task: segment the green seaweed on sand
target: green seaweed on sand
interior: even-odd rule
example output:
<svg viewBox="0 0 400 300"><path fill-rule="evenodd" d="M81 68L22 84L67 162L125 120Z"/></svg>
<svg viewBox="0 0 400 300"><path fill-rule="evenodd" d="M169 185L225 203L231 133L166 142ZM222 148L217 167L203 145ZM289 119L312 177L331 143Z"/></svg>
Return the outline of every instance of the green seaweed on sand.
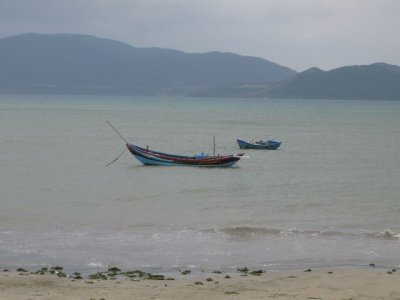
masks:
<svg viewBox="0 0 400 300"><path fill-rule="evenodd" d="M15 271L20 272L27 273L28 271L22 268L19 268Z"/></svg>
<svg viewBox="0 0 400 300"><path fill-rule="evenodd" d="M168 277L163 276L165 275L154 274L138 270L132 271L128 271L124 272L120 269L115 267L111 267L105 272L98 272L87 276L86 279L91 280L114 280L120 277L125 277L130 278L133 280L145 279L146 280L174 280L174 278ZM69 275L64 272L62 267L55 266L50 268L44 267L40 269L35 272L31 272L31 274L35 274L46 275L44 274L56 275L59 277L65 277L70 278L74 280L80 279L84 279L80 272L75 272L71 274L73 275ZM17 271L21 273L21 275L28 275L28 271L22 268L18 268Z"/></svg>
<svg viewBox="0 0 400 300"><path fill-rule="evenodd" d="M174 280L174 278L166 277L163 275L149 273L138 270L134 270L136 271L128 271L119 273L119 275L134 279L138 279L157 280Z"/></svg>
<svg viewBox="0 0 400 300"><path fill-rule="evenodd" d="M143 279L154 280L164 280L166 279L164 275L160 275L156 274L146 273L143 277Z"/></svg>
<svg viewBox="0 0 400 300"><path fill-rule="evenodd" d="M49 274L54 274L58 276L59 277L70 277L72 276L68 275L64 272L62 267L57 267L51 267L50 269L46 267L44 267L34 272L31 272L31 274L38 274L42 275ZM75 278L73 279L79 279L77 278L73 277Z"/></svg>
<svg viewBox="0 0 400 300"><path fill-rule="evenodd" d="M82 274L78 272L74 272L73 275L73 279L79 279L79 280L84 278L80 275Z"/></svg>
<svg viewBox="0 0 400 300"><path fill-rule="evenodd" d="M55 267L52 267L47 271L51 274L58 274L58 273L63 271L63 267L57 266L53 266Z"/></svg>
<svg viewBox="0 0 400 300"><path fill-rule="evenodd" d="M108 272L111 273L120 273L121 271L122 270L116 267L110 267L109 269L108 267Z"/></svg>
<svg viewBox="0 0 400 300"><path fill-rule="evenodd" d="M69 277L66 273L62 272L58 272L55 274L59 277Z"/></svg>
<svg viewBox="0 0 400 300"><path fill-rule="evenodd" d="M232 291L225 291L224 294L227 295L240 294L238 292Z"/></svg>
<svg viewBox="0 0 400 300"><path fill-rule="evenodd" d="M255 271L251 271L249 274L257 276L260 276L264 273L266 272L262 270L253 270Z"/></svg>
<svg viewBox="0 0 400 300"><path fill-rule="evenodd" d="M37 272L32 272L32 274L38 274L43 275L47 274L49 270L48 269L47 267L43 267L42 269L35 271Z"/></svg>
<svg viewBox="0 0 400 300"><path fill-rule="evenodd" d="M138 270L134 270L136 271L130 271L122 272L121 275L131 278L135 278L138 277L140 278L144 276L145 274L145 272Z"/></svg>
<svg viewBox="0 0 400 300"><path fill-rule="evenodd" d="M249 269L246 267L242 268L239 268L236 270L242 273L248 273Z"/></svg>
<svg viewBox="0 0 400 300"><path fill-rule="evenodd" d="M251 271L246 267L242 268L238 268L237 271L238 271L243 274L241 275L243 276L247 276L247 274L256 275L254 276L259 276L263 273L265 273L265 271L261 270L255 270Z"/></svg>

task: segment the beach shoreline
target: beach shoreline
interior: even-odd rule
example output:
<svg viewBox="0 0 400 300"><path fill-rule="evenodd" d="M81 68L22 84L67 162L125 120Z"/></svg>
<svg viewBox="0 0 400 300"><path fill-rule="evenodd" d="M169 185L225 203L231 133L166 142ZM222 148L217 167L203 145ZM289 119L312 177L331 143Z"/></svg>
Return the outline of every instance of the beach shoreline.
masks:
<svg viewBox="0 0 400 300"><path fill-rule="evenodd" d="M223 273L203 274L191 274L170 278L166 277L126 276L118 275L112 278L102 277L77 277L79 273L72 275L64 274L61 267L57 269L49 269L45 272L11 271L4 271L0 273L0 296L1 300L54 299L64 300L81 299L92 300L163 299L167 300L186 299L328 299L400 299L400 273L396 269L364 268L360 269L340 268L329 268L298 270L270 271L265 272L260 270L242 270L229 275Z"/></svg>

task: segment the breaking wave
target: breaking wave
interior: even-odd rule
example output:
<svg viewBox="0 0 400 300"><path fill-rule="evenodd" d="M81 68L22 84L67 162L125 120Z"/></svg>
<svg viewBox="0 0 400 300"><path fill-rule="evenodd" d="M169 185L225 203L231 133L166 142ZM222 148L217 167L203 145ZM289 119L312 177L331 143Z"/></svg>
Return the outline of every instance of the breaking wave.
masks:
<svg viewBox="0 0 400 300"><path fill-rule="evenodd" d="M373 235L372 238L375 238L387 240L400 240L400 233L396 233L390 230L383 230L385 231L371 234ZM372 233L368 234L366 235L372 235L370 234Z"/></svg>
<svg viewBox="0 0 400 300"><path fill-rule="evenodd" d="M318 238L352 238L356 239L360 238L384 240L400 240L400 233L396 233L390 230L386 230L379 232L361 232L357 233L353 232L315 230L299 229L280 229L274 228L254 227L241 226L237 227L227 227L223 228L202 230L203 233L207 233L224 234L227 238L238 239L249 239L276 236L276 237L283 236Z"/></svg>

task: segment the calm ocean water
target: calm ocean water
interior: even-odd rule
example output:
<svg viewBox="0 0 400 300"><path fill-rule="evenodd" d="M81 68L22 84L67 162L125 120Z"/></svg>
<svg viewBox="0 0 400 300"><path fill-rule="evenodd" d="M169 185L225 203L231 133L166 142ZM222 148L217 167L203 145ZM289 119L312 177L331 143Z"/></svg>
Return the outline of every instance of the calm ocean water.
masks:
<svg viewBox="0 0 400 300"><path fill-rule="evenodd" d="M232 270L243 266L273 269L325 266L366 266L371 262L379 266L398 267L400 263L400 101L356 101L233 99L106 97L92 96L26 96L0 96L0 266L36 268L56 264L72 270L90 270L115 265L127 268L169 270L188 268L196 270ZM179 167L143 167L127 152L111 166L104 166L124 150L124 143L106 124L109 119L130 142L171 153L192 154L203 152L212 153L213 136L217 137L217 153L226 154L241 152L236 145L236 138L249 139L277 138L284 142L278 151L244 151L250 158L241 160L235 168L220 169Z"/></svg>

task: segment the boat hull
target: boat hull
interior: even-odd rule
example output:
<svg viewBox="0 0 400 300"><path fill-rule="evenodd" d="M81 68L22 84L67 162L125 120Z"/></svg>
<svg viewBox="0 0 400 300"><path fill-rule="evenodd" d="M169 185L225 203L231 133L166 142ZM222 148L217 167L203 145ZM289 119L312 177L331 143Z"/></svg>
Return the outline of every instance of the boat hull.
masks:
<svg viewBox="0 0 400 300"><path fill-rule="evenodd" d="M230 155L224 156L192 156L174 155L151 150L139 147L135 145L131 144L126 144L127 148L134 156L138 161L145 165L170 166L185 166L208 167L232 167L242 158L243 154Z"/></svg>
<svg viewBox="0 0 400 300"><path fill-rule="evenodd" d="M265 144L257 144L249 143L239 139L237 139L237 142L240 148L243 149L259 149L270 150L274 150L278 149L281 145L281 142L277 141L269 141Z"/></svg>

